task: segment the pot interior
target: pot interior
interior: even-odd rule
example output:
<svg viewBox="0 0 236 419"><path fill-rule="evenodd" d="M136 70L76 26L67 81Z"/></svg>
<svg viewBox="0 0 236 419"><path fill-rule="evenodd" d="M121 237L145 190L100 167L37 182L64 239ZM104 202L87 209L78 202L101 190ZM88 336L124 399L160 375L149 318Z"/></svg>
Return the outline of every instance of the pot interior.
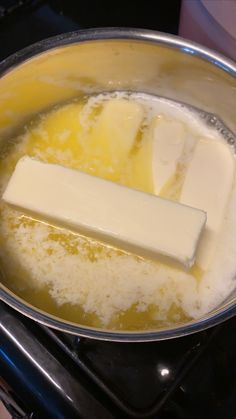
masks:
<svg viewBox="0 0 236 419"><path fill-rule="evenodd" d="M111 32L92 32L68 35L63 38L56 38L33 47L3 63L2 68L5 72L0 79L0 131L2 156L6 149L6 144L20 132L27 123L39 115L56 106L85 96L106 92L128 91L145 93L185 103L220 117L231 131L236 132L236 80L232 65L225 60L211 55L199 48L180 41L173 37L168 37L147 32ZM89 316L83 320L83 314L77 323L78 307L74 313L72 308L58 306L45 290L22 292L14 286L11 278L3 275L2 284L2 298L10 304L31 316L57 327L68 328L75 333L81 333L80 326L90 333L93 329ZM223 304L197 322L186 319L186 327L177 323L172 326L160 326L151 330L157 338L164 332L170 337L175 334L193 331L195 327L206 327L223 318L222 311L231 315L236 295L234 291ZM131 327L122 333L138 332ZM146 327L140 326L139 331L144 331ZM110 332L115 334L117 330Z"/></svg>

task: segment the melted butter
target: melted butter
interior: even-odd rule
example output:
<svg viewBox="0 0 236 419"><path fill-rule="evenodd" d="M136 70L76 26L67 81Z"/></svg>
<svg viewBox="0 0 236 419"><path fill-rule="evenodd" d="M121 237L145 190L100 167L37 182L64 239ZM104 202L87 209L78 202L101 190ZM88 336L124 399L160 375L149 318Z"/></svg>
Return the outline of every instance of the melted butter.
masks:
<svg viewBox="0 0 236 419"><path fill-rule="evenodd" d="M98 317L95 313L91 313L85 312L82 308L77 305L68 304L58 305L55 300L55 299L51 297L49 288L45 286L45 287L38 289L28 286L23 289L19 290L16 285L15 291L24 299L34 306L49 313L53 315L64 319L68 321L74 322L78 322L81 324L94 327L102 327L102 323Z"/></svg>
<svg viewBox="0 0 236 419"><path fill-rule="evenodd" d="M182 185L183 185L185 171L186 169L184 165L178 162L176 172L169 178L161 190L159 196L163 198L168 199L175 201L178 201L180 197Z"/></svg>
<svg viewBox="0 0 236 419"><path fill-rule="evenodd" d="M99 159L95 151L99 146L100 138L94 137L94 132L89 124L85 127L81 117L84 101L69 104L42 116L37 120L26 126L25 133L12 142L10 147L5 149L4 157L0 162L0 178L7 180L11 174L18 159L26 154L50 163L57 163L117 182L147 192L153 193L153 187L151 167L151 151L150 142L144 142L143 127L139 130L133 147L127 159L118 164L107 157ZM3 259L2 262L6 275L5 283L24 299L41 309L70 321L77 322L88 326L103 327L102 322L94 312L87 313L77 305L67 304L58 305L55 300L50 294L50 290L47 286L39 288L34 284L28 272L21 270L16 262L14 272ZM136 305L115 315L106 327L121 330L141 330L162 327L175 323L183 322L189 319L177 304L172 304L164 319L156 305L151 304L142 310ZM110 258L113 254L121 255L125 252L110 247L91 239L68 232L64 233L61 229L49 225L47 240L60 244L67 255L77 255L81 253L93 264L101 257ZM40 222L21 214L13 213L1 202L0 209L2 216L0 224L0 230L5 231L2 226L7 224L9 230L12 234L21 227L35 228ZM161 192L161 196L171 199L178 199L182 178L183 169L179 166L173 178L170 179ZM95 107L89 117L90 124L95 121L102 107ZM202 274L201 269L194 265L191 272L200 281ZM55 250L49 246L46 251L49 258ZM1 236L1 243L4 247L4 232ZM37 248L31 250L36 253ZM11 261L14 265L14 257Z"/></svg>

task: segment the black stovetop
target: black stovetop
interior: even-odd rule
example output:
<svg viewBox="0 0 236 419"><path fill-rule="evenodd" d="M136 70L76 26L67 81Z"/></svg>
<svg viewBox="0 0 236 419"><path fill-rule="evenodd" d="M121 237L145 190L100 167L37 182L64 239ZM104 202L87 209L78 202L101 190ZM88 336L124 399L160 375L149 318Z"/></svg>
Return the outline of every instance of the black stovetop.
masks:
<svg viewBox="0 0 236 419"><path fill-rule="evenodd" d="M180 0L158 0L158 9L155 2L136 2L112 1L109 3L102 0L98 1L64 0L0 0L0 61L8 55L28 45L45 38L62 33L90 27L118 26L125 27L147 28L177 34L180 8Z"/></svg>
<svg viewBox="0 0 236 419"><path fill-rule="evenodd" d="M236 336L236 318L210 330L175 340L152 343L136 344L122 344L82 339L51 330L24 317L7 307L4 303L0 303L0 396L15 418L50 419L71 419L75 418L94 419L126 418L185 419L236 419ZM113 2L108 3L73 0L0 0L0 60L23 47L46 37L82 28L108 26L123 26L147 28L177 34L180 0L158 0L158 9L155 2Z"/></svg>
<svg viewBox="0 0 236 419"><path fill-rule="evenodd" d="M130 418L145 419L232 419L236 417L236 340L235 336L236 317L207 331L169 341L133 344L105 342L80 338L49 329L34 322L8 308L4 303L0 303L0 376L9 386L0 384L0 396L16 418L50 419L71 419L75 418L94 419Z"/></svg>

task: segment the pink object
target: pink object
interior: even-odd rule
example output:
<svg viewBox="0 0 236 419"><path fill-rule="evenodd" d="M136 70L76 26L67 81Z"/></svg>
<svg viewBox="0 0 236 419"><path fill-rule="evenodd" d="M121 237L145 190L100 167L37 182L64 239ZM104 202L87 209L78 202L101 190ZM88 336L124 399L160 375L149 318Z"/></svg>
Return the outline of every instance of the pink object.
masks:
<svg viewBox="0 0 236 419"><path fill-rule="evenodd" d="M11 416L10 415L6 410L3 404L0 401L0 419L11 419Z"/></svg>
<svg viewBox="0 0 236 419"><path fill-rule="evenodd" d="M197 42L208 47L216 50L235 60L236 60L236 0L182 0L181 12L180 16L179 35L183 37Z"/></svg>

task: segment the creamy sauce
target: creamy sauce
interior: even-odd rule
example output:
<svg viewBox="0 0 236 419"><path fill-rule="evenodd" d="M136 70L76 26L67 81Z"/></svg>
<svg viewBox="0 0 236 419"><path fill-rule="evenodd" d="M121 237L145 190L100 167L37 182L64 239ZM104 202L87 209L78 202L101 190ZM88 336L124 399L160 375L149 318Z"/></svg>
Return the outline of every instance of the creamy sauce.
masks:
<svg viewBox="0 0 236 419"><path fill-rule="evenodd" d="M4 282L9 288L29 302L42 309L58 316L81 324L105 328L125 330L136 330L153 329L187 321L199 317L215 307L233 290L236 267L234 256L236 249L236 189L235 180L220 233L217 238L217 243L213 260L206 272L196 263L189 273L157 262L142 259L75 233L30 218L0 202L0 239L1 243L0 258L2 267L5 274ZM161 189L158 195L179 201L187 169L196 143L203 137L213 141L223 141L215 131L207 128L197 115L174 103L142 94L129 95L120 93L115 95L100 95L72 102L61 106L41 116L26 126L23 133L9 142L2 153L0 163L0 173L1 191L4 189L18 159L26 154L51 163L57 163L117 182L150 193L155 193L156 157L153 153L153 145L150 139L150 129L155 118L181 123L186 140L175 169ZM124 159L117 159L118 152L112 155L105 150L102 155L97 153L104 135L95 128L104 104L112 97L122 97L136 102L142 105L144 112L143 119L131 150Z"/></svg>

